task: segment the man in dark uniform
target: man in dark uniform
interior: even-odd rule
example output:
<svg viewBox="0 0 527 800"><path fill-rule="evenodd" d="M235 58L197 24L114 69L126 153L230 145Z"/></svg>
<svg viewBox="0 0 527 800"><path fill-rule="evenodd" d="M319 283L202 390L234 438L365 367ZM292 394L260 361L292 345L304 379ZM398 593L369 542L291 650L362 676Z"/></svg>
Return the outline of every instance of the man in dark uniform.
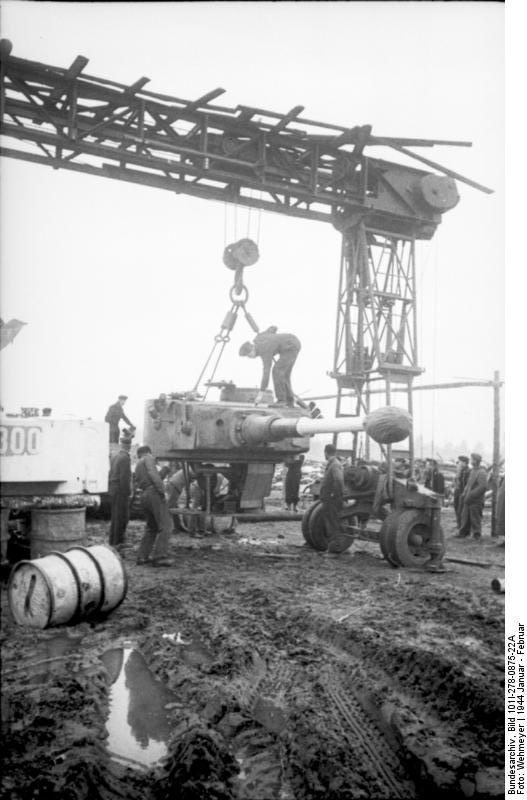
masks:
<svg viewBox="0 0 527 800"><path fill-rule="evenodd" d="M111 500L111 521L109 537L109 544L120 550L125 543L126 528L129 520L129 508L131 496L131 463L130 452L132 441L131 436L124 431L120 438L120 448L118 453L112 458L109 477L109 492Z"/></svg>
<svg viewBox="0 0 527 800"><path fill-rule="evenodd" d="M462 508L461 497L466 486L470 470L468 457L459 455L457 463L457 468L454 485L453 503L456 516L458 531L461 525L461 516Z"/></svg>
<svg viewBox="0 0 527 800"><path fill-rule="evenodd" d="M462 502L462 507L461 524L459 532L459 537L464 538L472 534L473 538L477 540L481 539L482 518L485 496L487 489L487 472L481 465L481 456L473 452L470 457L471 464L471 468L465 488L461 498Z"/></svg>
<svg viewBox="0 0 527 800"><path fill-rule="evenodd" d="M150 563L154 566L172 566L173 562L168 556L168 539L170 531L168 523L169 515L165 497L164 485L157 470L155 461L149 446L142 446L138 448L137 455L139 459L135 469L134 480L137 487L142 490L141 503L146 523L146 529L139 547L137 558L137 565Z"/></svg>
<svg viewBox="0 0 527 800"><path fill-rule="evenodd" d="M252 358L261 357L263 364L263 373L259 392L256 398L256 404L261 403L263 392L267 389L274 357L279 356L272 370L272 374L276 399L276 405L294 406L294 396L291 383L291 373L301 347L299 339L291 333L276 333L277 329L273 326L256 336L253 343L246 342L240 347L239 355Z"/></svg>
<svg viewBox="0 0 527 800"><path fill-rule="evenodd" d="M322 514L328 536L328 555L336 555L339 551L338 543L342 531L339 513L343 508L344 485L343 468L336 456L336 449L334 445L328 444L323 451L327 461L325 472L320 488L320 497L322 504Z"/></svg>
<svg viewBox="0 0 527 800"><path fill-rule="evenodd" d="M110 428L109 433L109 443L119 443L119 421L122 420L135 431L135 427L127 417L124 412L124 405L128 397L124 395L119 395L117 402L109 407L105 417L105 422L109 423Z"/></svg>
<svg viewBox="0 0 527 800"><path fill-rule="evenodd" d="M503 538L505 534L505 474L503 474L499 481L497 494L496 515L496 535Z"/></svg>
<svg viewBox="0 0 527 800"><path fill-rule="evenodd" d="M304 455L299 455L293 457L287 465L287 472L285 478L285 502L287 509L296 512L299 501L301 477L302 477L302 467L304 460Z"/></svg>

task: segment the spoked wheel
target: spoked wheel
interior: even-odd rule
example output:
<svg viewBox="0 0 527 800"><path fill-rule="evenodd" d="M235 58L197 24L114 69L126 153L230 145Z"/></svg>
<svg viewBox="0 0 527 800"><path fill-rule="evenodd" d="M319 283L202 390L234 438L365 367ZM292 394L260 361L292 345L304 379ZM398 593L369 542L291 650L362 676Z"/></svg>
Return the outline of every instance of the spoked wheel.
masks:
<svg viewBox="0 0 527 800"><path fill-rule="evenodd" d="M323 514L322 503L313 508L309 521L309 535L313 548L322 552L327 550L330 541L330 537L327 531ZM353 544L353 536L346 533L346 528L348 521L355 520L356 525L356 517L342 518L342 533L331 538L332 552L339 553L346 551Z"/></svg>
<svg viewBox="0 0 527 800"><path fill-rule="evenodd" d="M394 543L401 511L391 511L381 525L379 537L379 544L383 557L394 567L401 565L395 554Z"/></svg>
<svg viewBox="0 0 527 800"><path fill-rule="evenodd" d="M400 565L408 567L422 567L431 557L429 546L432 531L429 515L416 509L409 509L400 514L393 543L394 554ZM441 542L444 542L443 530L441 528Z"/></svg>
<svg viewBox="0 0 527 800"><path fill-rule="evenodd" d="M304 512L301 523L301 530L304 538L306 542L310 547L314 547L311 537L309 528L311 515L316 508L320 505L320 501L316 501L316 502L309 506L307 510Z"/></svg>

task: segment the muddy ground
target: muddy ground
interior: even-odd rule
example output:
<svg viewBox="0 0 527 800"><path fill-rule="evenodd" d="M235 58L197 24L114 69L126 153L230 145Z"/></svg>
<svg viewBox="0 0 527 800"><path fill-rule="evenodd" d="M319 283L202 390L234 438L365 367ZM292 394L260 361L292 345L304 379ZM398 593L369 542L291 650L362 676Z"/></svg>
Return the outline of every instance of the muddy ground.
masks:
<svg viewBox="0 0 527 800"><path fill-rule="evenodd" d="M504 549L490 539L487 519L481 544L453 539L453 512L444 510L448 555L490 562L496 566L486 568L450 563L444 575L390 568L374 543L358 542L339 559L330 559L304 546L298 522L240 525L236 533L195 538L182 534L171 537L172 568L137 567L134 556L143 523L131 522L125 560L130 585L124 603L104 621L36 632L15 627L7 611L5 582L2 587L3 733L2 797L12 800L53 796L74 800L176 798L309 800L313 798L489 798L503 795L503 597L490 590L491 578L503 576ZM150 769L111 757L106 728L113 675L107 661L125 645L141 653L155 678L163 684L168 754ZM139 747L158 735L148 727L148 692L125 709L122 726L130 725ZM87 526L90 544L104 541L108 523L92 522Z"/></svg>

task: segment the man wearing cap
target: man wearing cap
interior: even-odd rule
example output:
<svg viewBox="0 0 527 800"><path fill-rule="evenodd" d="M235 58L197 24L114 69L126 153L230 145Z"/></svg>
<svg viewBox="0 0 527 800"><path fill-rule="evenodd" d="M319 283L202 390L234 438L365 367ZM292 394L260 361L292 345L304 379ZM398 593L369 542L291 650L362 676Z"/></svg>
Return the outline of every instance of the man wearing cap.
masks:
<svg viewBox="0 0 527 800"><path fill-rule="evenodd" d="M461 497L465 489L470 471L469 464L469 458L465 456L459 456L457 462L457 469L454 484L453 504L456 516L458 531L461 525L461 518L462 506Z"/></svg>
<svg viewBox="0 0 527 800"><path fill-rule="evenodd" d="M111 500L111 521L109 537L110 545L120 550L124 546L126 529L129 519L129 509L131 494L131 462L130 453L132 438L127 432L123 432L119 441L120 448L118 453L112 458L109 477L109 492Z"/></svg>
<svg viewBox="0 0 527 800"><path fill-rule="evenodd" d="M246 342L240 347L239 355L252 358L261 357L263 364L263 373L259 392L255 401L256 405L262 401L263 393L268 387L271 370L276 398L276 406L294 406L294 396L291 383L291 373L301 347L300 341L295 335L288 333L277 333L277 328L273 326L256 336L253 342ZM273 368L273 360L275 356L279 357Z"/></svg>
<svg viewBox="0 0 527 800"><path fill-rule="evenodd" d="M137 565L150 563L155 567L172 566L173 561L168 558L169 514L166 502L164 485L158 472L150 447L145 445L138 448L137 452L138 460L135 470L134 477L135 484L142 491L141 498L141 503L146 523L146 529L140 544L137 556Z"/></svg>
<svg viewBox="0 0 527 800"><path fill-rule="evenodd" d="M136 429L132 422L128 419L124 412L124 405L128 397L124 395L119 395L117 402L109 407L105 417L105 422L109 423L109 442L114 444L119 442L119 422L122 420L133 429Z"/></svg>
<svg viewBox="0 0 527 800"><path fill-rule="evenodd" d="M475 452L470 455L471 467L465 488L461 496L462 504L461 523L459 533L459 538L465 538L470 535L475 539L479 540L481 536L482 517L484 504L485 495L487 488L487 472L481 465L481 456Z"/></svg>

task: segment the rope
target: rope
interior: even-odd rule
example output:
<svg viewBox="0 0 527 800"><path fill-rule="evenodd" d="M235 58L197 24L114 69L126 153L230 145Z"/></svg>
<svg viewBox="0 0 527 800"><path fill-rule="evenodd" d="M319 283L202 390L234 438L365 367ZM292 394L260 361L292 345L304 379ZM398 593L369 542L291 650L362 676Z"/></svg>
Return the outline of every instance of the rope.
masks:
<svg viewBox="0 0 527 800"><path fill-rule="evenodd" d="M247 230L246 234L247 238L250 238L250 231L251 215L252 207L250 204L248 212L247 225ZM252 190L249 190L249 198L252 202Z"/></svg>
<svg viewBox="0 0 527 800"><path fill-rule="evenodd" d="M258 246L260 242L260 229L261 225L262 209L260 208L258 210L257 225L257 229L256 242ZM260 190L260 201L261 199L262 193Z"/></svg>

